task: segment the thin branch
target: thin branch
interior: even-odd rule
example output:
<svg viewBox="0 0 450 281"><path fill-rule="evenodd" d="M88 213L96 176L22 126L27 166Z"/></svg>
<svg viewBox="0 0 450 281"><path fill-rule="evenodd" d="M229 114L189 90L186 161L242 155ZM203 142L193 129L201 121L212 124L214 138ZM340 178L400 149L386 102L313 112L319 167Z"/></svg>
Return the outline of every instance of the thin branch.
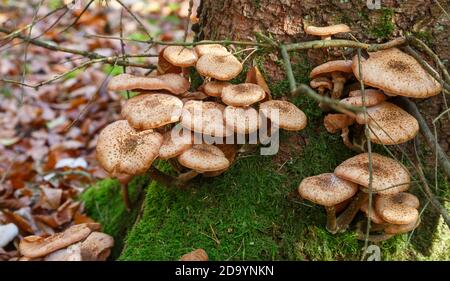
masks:
<svg viewBox="0 0 450 281"><path fill-rule="evenodd" d="M189 31L190 18L192 13L193 4L193 0L189 0L189 4L188 13L187 19L185 27L184 34L183 42L186 42Z"/></svg>
<svg viewBox="0 0 450 281"><path fill-rule="evenodd" d="M57 34L65 33L64 32L66 31L77 24L80 19L94 1L95 0L91 0L84 8L81 12L71 24L70 24Z"/></svg>
<svg viewBox="0 0 450 281"><path fill-rule="evenodd" d="M291 93L293 93L297 88L297 87L291 64L289 55L287 51L287 49L285 45L281 45L280 47L280 51L283 59L286 75L287 79L289 83Z"/></svg>
<svg viewBox="0 0 450 281"><path fill-rule="evenodd" d="M403 37L397 38L393 40L386 43L380 44L369 44L348 40L317 40L297 43L287 44L286 47L287 51L299 50L310 49L316 49L334 47L350 47L363 49L371 52L388 49L394 47L395 47L407 44L407 39Z"/></svg>
<svg viewBox="0 0 450 281"><path fill-rule="evenodd" d="M123 2L119 0L115 0L134 18L134 19L142 28L149 37L149 38L153 38L152 37L146 26L144 25L137 15L132 12Z"/></svg>

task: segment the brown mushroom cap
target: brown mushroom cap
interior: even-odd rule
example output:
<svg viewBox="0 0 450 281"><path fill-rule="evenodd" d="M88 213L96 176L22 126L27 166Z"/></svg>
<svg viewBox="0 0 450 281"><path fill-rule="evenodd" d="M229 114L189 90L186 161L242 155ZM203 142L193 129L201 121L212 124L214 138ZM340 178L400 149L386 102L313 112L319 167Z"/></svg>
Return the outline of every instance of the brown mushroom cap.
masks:
<svg viewBox="0 0 450 281"><path fill-rule="evenodd" d="M381 103L387 99L387 96L385 95L380 91L375 90L369 91L371 90L367 90L365 91L365 95L364 104L363 101L363 97L360 92L359 94L361 95L357 96L351 96L347 98L342 99L340 102L348 105L355 106L364 106L369 107L374 106Z"/></svg>
<svg viewBox="0 0 450 281"><path fill-rule="evenodd" d="M259 127L260 123L260 116L257 110L251 107L240 107L226 106L224 113L224 118L226 126L232 129L235 133L242 134L248 134L257 131Z"/></svg>
<svg viewBox="0 0 450 281"><path fill-rule="evenodd" d="M208 95L200 91L196 91L194 92L186 92L180 96L180 97L184 103L185 102L189 100L202 100L208 98Z"/></svg>
<svg viewBox="0 0 450 281"><path fill-rule="evenodd" d="M63 232L54 234L50 236L45 238L37 236L30 236L26 237L20 241L19 248L20 253L25 256L29 258L36 258L46 256L46 255L55 251L66 247L84 239L92 232L100 229L100 225L96 223L85 223L72 226L67 229Z"/></svg>
<svg viewBox="0 0 450 281"><path fill-rule="evenodd" d="M343 114L337 113L339 114L329 114L325 116L324 121L324 125L326 129L329 133L336 133L341 130L353 124L355 121L353 118L345 114Z"/></svg>
<svg viewBox="0 0 450 281"><path fill-rule="evenodd" d="M222 170L227 168L231 164L221 149L213 145L207 144L197 144L185 151L179 156L178 155L178 160L181 165L199 172L205 172Z"/></svg>
<svg viewBox="0 0 450 281"><path fill-rule="evenodd" d="M199 44L195 46L194 49L198 55L200 57L207 54L219 55L225 56L230 54L230 53L223 45L217 44Z"/></svg>
<svg viewBox="0 0 450 281"><path fill-rule="evenodd" d="M324 26L326 27L307 26L305 29L305 33L312 35L319 36L329 36L340 33L351 32L350 27L344 24L336 24L338 25Z"/></svg>
<svg viewBox="0 0 450 281"><path fill-rule="evenodd" d="M62 249L56 251L51 253L44 258L44 261L81 261L83 260L81 254L81 242L77 243L69 246L69 247Z"/></svg>
<svg viewBox="0 0 450 281"><path fill-rule="evenodd" d="M331 80L329 78L325 77L318 77L316 78L311 80L310 82L310 86L315 89L317 88L321 88L330 90L333 88L333 84Z"/></svg>
<svg viewBox="0 0 450 281"><path fill-rule="evenodd" d="M372 153L372 173L373 177L372 184L372 190L381 195L386 195L395 194L407 190L410 184L410 177L406 169L394 159L374 153ZM369 186L369 153L362 153L346 160L337 167L334 172L339 177L353 182L365 187Z"/></svg>
<svg viewBox="0 0 450 281"><path fill-rule="evenodd" d="M240 107L244 106L248 106L264 99L265 95L263 88L256 84L246 83L241 84L233 85L226 86L228 87L223 88L221 97L223 102L228 105Z"/></svg>
<svg viewBox="0 0 450 281"><path fill-rule="evenodd" d="M260 112L274 123L272 114L276 114L277 111L279 115L278 126L283 129L288 130L296 131L301 130L305 128L307 124L307 118L305 114L298 108L293 104L289 102L280 100L270 100L260 104Z"/></svg>
<svg viewBox="0 0 450 281"><path fill-rule="evenodd" d="M214 145L218 148L223 152L230 163L230 166L235 161L238 150L238 146L235 144L216 144ZM203 175L205 177L215 177L220 175L224 172L230 168L228 167L226 168L221 170L210 172L204 172Z"/></svg>
<svg viewBox="0 0 450 281"><path fill-rule="evenodd" d="M306 199L317 204L328 207L336 205L350 198L355 195L358 190L358 185L352 182L339 178L333 173L325 173L319 175L310 177L303 179L299 186L298 191L302 198Z"/></svg>
<svg viewBox="0 0 450 281"><path fill-rule="evenodd" d="M419 133L419 125L416 119L406 111L394 104L387 102L383 102L383 103L367 108L367 115L369 127L369 133L371 141L379 144L392 145L406 142L414 138ZM356 121L361 124L365 124L364 113L358 113L357 116Z"/></svg>
<svg viewBox="0 0 450 281"><path fill-rule="evenodd" d="M93 232L82 242L80 247L82 259L84 261L104 261L108 256L110 252L109 250L114 246L114 238L107 234L99 232Z"/></svg>
<svg viewBox="0 0 450 281"><path fill-rule="evenodd" d="M179 132L179 126L175 126L171 131L164 133L164 140L160 148L159 153L159 157L162 159L168 159L173 158L179 155L186 150L193 146L193 140L192 133L189 131L181 129Z"/></svg>
<svg viewBox="0 0 450 281"><path fill-rule="evenodd" d="M222 81L212 81L205 84L203 89L207 95L215 97L221 97L223 88L232 85L231 83Z"/></svg>
<svg viewBox="0 0 450 281"><path fill-rule="evenodd" d="M415 98L425 98L436 95L442 91L442 87L434 78L430 76L414 58L396 48L392 48L376 52L370 53L370 58L361 60L362 74L364 83L370 86L381 89L386 92L397 95ZM358 56L353 57L353 71L358 80L359 78Z"/></svg>
<svg viewBox="0 0 450 281"><path fill-rule="evenodd" d="M380 90L376 89L365 89L365 93L367 97L367 95L380 94L384 94L384 92ZM360 89L356 90L353 90L349 92L349 97L359 97L363 94L360 93L362 93ZM358 81L358 88L360 84Z"/></svg>
<svg viewBox="0 0 450 281"><path fill-rule="evenodd" d="M96 150L96 157L102 167L108 172L113 175L124 173L126 174L135 175L143 173L149 168L158 155L163 139L162 135L152 130L137 131L130 126L126 120L119 120L109 125L102 130L98 138Z"/></svg>
<svg viewBox="0 0 450 281"><path fill-rule="evenodd" d="M128 74L122 74L115 76L111 79L107 89L113 91L134 90L138 89L145 90L166 90L174 94L178 95L188 91L190 87L190 83L185 78L178 74L171 73L167 73L159 76L149 77L141 77Z"/></svg>
<svg viewBox="0 0 450 281"><path fill-rule="evenodd" d="M386 223L377 213L375 210L372 203L372 206L370 210L370 220L377 224L382 224ZM368 218L369 214L369 200L366 200L360 208L360 209ZM376 197L377 195L373 196Z"/></svg>
<svg viewBox="0 0 450 281"><path fill-rule="evenodd" d="M418 206L419 208L420 203L417 197L409 193L402 192L392 195L377 196L375 199L375 209L382 219L389 223L403 225L412 223L417 221L419 217Z"/></svg>
<svg viewBox="0 0 450 281"><path fill-rule="evenodd" d="M196 66L196 68L200 75L217 79L217 80L226 81L230 80L234 78L241 72L243 67L239 60L231 54L225 55L205 54L198 59Z"/></svg>
<svg viewBox="0 0 450 281"><path fill-rule="evenodd" d="M157 128L168 124L177 122L180 119L183 106L183 102L178 98L172 95L155 93L156 94L142 94L134 97L126 101L125 105L123 106L121 114L129 123L132 127L138 130L145 130Z"/></svg>
<svg viewBox="0 0 450 281"><path fill-rule="evenodd" d="M419 225L421 221L419 216L417 221L414 221L408 224L398 225L394 224L390 224L388 225L384 228L384 232L387 234L401 234L409 232L413 230L419 226Z"/></svg>
<svg viewBox="0 0 450 281"><path fill-rule="evenodd" d="M337 60L333 61L330 61L320 65L316 67L311 71L310 75L311 79L321 75L331 74L329 73L337 72L352 73L352 61L350 60Z"/></svg>
<svg viewBox="0 0 450 281"><path fill-rule="evenodd" d="M208 256L206 252L202 249L197 249L193 251L184 255L180 258L180 261L208 261Z"/></svg>
<svg viewBox="0 0 450 281"><path fill-rule="evenodd" d="M194 66L198 59L196 52L193 49L187 48L184 46L168 46L168 47L164 49L163 57L164 55L164 57L170 64L181 67L185 67Z"/></svg>
<svg viewBox="0 0 450 281"><path fill-rule="evenodd" d="M192 131L208 135L215 137L224 137L233 134L233 132L227 128L224 121L223 114L225 106L221 104L213 102L207 102L192 100L185 102L182 112L181 125L184 127Z"/></svg>

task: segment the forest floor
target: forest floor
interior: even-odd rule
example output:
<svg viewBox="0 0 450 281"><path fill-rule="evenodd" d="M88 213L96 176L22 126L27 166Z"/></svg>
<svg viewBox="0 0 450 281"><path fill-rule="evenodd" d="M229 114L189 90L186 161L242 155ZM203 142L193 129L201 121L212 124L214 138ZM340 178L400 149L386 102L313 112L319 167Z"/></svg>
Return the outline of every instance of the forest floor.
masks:
<svg viewBox="0 0 450 281"><path fill-rule="evenodd" d="M128 213L121 199L117 180L108 179L95 160L95 140L102 127L119 118L122 96L105 90L103 83L108 76L123 73L123 67L97 64L65 74L60 80L35 90L10 84L0 84L0 223L23 220L20 214L26 213L27 222L20 235L40 234L63 230L69 224L94 220L101 223L105 232L115 236L116 245L111 258L122 260L176 260L185 253L197 248L205 249L211 260L357 260L361 258L364 242L358 241L352 228L344 234L332 235L325 230L325 212L323 208L300 199L297 195L297 187L303 178L321 173L333 171L338 164L355 154L343 145L340 136L327 133L322 124L324 115L314 101L307 97L297 97L292 101L307 114L309 120L307 128L300 132L282 133L279 153L274 156L262 156L256 151L242 155L226 173L214 178L196 177L190 189L180 190L162 187L144 176L135 178L129 187L134 208ZM86 37L86 34L118 35L119 29L120 8L115 7L106 13L99 8L90 8L80 19L78 23L66 30L78 14L70 12L52 27L53 16L33 27L33 36L41 34L46 40L82 50L94 51L108 56L121 53L120 41ZM412 233L401 235L379 244L383 260L450 260L450 232L423 196L418 186L413 185L410 191L421 197L422 225ZM27 46L28 62L23 64L25 46L16 40L11 40L0 46L0 76L19 81L26 72L26 83L38 83L78 66L84 61L77 56L67 56L31 45ZM159 0L151 7L134 7L134 11L146 12L146 25L154 37L163 40L180 40L183 36L187 1L173 1ZM0 12L0 24L22 26L28 23L16 19L32 19L35 9L30 7L13 7L18 1L9 1L11 8ZM126 37L144 40L148 39L133 19L124 13L124 33ZM293 66L297 81L307 82L311 67L302 58ZM289 92L288 82L269 83L274 98L280 98ZM445 199L449 196L450 184L438 173L439 195ZM58 202L52 206L42 190L62 190ZM147 46L127 42L125 52L138 53L147 50ZM38 15L42 16L61 5L61 1L52 0L49 5L41 8ZM144 74L145 70L126 68L127 73ZM171 170L166 162L160 161L156 164L162 169ZM420 156L430 159L429 151L419 149ZM155 57L135 61L154 63ZM375 147L375 152L386 153L382 147ZM50 226L37 219L45 217ZM74 202L84 202L73 210ZM255 53L254 61L264 54ZM161 51L160 46L149 51ZM432 168L426 171L434 176Z"/></svg>

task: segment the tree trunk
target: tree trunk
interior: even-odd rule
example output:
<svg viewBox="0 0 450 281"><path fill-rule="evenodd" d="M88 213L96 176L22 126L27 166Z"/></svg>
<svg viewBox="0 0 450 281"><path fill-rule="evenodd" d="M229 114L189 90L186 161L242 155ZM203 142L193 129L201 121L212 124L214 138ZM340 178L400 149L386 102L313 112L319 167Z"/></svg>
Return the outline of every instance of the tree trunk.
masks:
<svg viewBox="0 0 450 281"><path fill-rule="evenodd" d="M449 65L450 53L449 43L450 39L450 17L444 11L448 11L450 7L450 0L381 0L381 9L369 9L367 2L376 2L377 0L278 0L202 0L197 12L200 21L192 28L196 31L198 40L207 39L215 39L250 40L255 38L255 32L261 32L283 42L302 41L316 39L304 33L304 25L310 25L323 26L340 23L344 23L350 26L353 34L358 40L365 42L383 42L396 37L407 34L413 34L424 41L433 48L446 65ZM443 96L440 95L417 103L428 121L446 109ZM273 81L284 79L284 75L277 56L263 56L264 73ZM439 123L440 143L445 151L449 152L450 134L450 121L447 116ZM329 59L322 50L309 50L307 53L309 61L313 67ZM351 39L345 33L334 37Z"/></svg>

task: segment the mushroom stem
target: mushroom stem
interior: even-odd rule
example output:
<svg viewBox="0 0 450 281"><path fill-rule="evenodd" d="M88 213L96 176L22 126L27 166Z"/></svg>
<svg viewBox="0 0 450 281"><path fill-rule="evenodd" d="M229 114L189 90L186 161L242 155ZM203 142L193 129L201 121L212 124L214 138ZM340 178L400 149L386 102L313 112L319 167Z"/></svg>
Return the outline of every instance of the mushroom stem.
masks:
<svg viewBox="0 0 450 281"><path fill-rule="evenodd" d="M167 187L175 187L182 188L186 184L176 178L161 171L154 167L151 167L148 171L149 176L150 174L151 179L156 181Z"/></svg>
<svg viewBox="0 0 450 281"><path fill-rule="evenodd" d="M128 184L131 180L133 176L125 174L121 174L117 176L117 178L121 185L121 196L127 211L130 212L131 210L131 202L129 197Z"/></svg>
<svg viewBox="0 0 450 281"><path fill-rule="evenodd" d="M335 234L338 230L336 220L336 210L335 206L325 206L325 208L327 216L327 221L326 228L330 233Z"/></svg>
<svg viewBox="0 0 450 281"><path fill-rule="evenodd" d="M393 234L388 234L384 233L380 234L372 234L366 235L365 226L362 221L357 224L357 230L356 228L357 235L357 239L360 240L366 240L366 239L371 242L381 242L389 239L395 235ZM371 231L383 231L386 226L385 224L372 224L370 230Z"/></svg>
<svg viewBox="0 0 450 281"><path fill-rule="evenodd" d="M345 77L339 72L333 72L332 75L333 88L331 97L334 99L340 99L342 95L344 89L344 85L346 81Z"/></svg>
<svg viewBox="0 0 450 281"><path fill-rule="evenodd" d="M183 173L179 174L177 178L177 180L182 182L186 182L192 179L198 175L199 173L194 170L190 170L190 171Z"/></svg>
<svg viewBox="0 0 450 281"><path fill-rule="evenodd" d="M339 232L344 232L348 227L348 226L352 221L360 209L361 207L368 198L368 194L360 190L355 196L350 204L345 211L342 212L337 219L337 227Z"/></svg>

